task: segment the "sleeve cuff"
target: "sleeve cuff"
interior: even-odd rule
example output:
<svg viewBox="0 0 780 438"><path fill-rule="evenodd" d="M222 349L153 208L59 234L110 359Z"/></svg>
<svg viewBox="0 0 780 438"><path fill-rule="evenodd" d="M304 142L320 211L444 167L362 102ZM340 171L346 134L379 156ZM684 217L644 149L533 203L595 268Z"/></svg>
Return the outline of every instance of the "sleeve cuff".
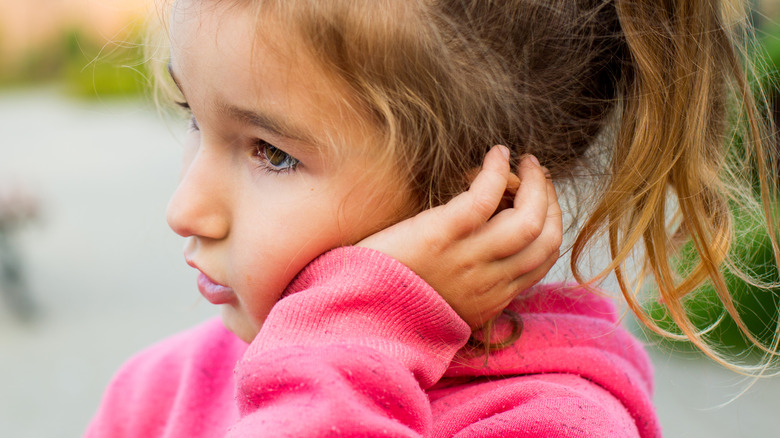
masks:
<svg viewBox="0 0 780 438"><path fill-rule="evenodd" d="M357 345L368 347L400 361L412 371L424 389L439 380L455 354L466 342L471 333L469 327L433 288L402 263L376 250L359 247L343 247L329 251L313 261L291 282L283 297L274 307L266 319L257 337L251 344L243 361L268 350L290 346Z"/></svg>

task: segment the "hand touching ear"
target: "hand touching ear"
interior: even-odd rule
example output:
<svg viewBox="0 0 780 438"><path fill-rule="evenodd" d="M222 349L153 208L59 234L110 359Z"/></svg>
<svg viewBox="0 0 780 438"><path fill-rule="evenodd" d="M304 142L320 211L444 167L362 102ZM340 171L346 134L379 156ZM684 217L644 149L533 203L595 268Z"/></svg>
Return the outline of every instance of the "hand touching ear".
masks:
<svg viewBox="0 0 780 438"><path fill-rule="evenodd" d="M519 188L508 162L509 151L504 146L495 146L486 156L482 168L474 179L469 189L446 204L426 211L361 240L357 245L376 249L402 262L432 286L474 330L497 315L521 292L542 279L558 259L562 236L561 212L553 185L546 177L544 169L534 157L527 156L519 164ZM514 193L513 205L501 205L505 192Z"/></svg>

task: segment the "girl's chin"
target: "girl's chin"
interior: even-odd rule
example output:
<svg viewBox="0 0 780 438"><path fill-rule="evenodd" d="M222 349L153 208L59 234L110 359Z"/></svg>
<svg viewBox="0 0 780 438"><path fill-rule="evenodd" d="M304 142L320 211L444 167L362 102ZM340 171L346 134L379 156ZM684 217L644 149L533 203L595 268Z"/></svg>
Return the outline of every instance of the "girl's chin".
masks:
<svg viewBox="0 0 780 438"><path fill-rule="evenodd" d="M224 326L233 333L245 342L250 343L253 341L259 331L259 328L255 327L246 317L231 306L227 305L222 305L221 316Z"/></svg>

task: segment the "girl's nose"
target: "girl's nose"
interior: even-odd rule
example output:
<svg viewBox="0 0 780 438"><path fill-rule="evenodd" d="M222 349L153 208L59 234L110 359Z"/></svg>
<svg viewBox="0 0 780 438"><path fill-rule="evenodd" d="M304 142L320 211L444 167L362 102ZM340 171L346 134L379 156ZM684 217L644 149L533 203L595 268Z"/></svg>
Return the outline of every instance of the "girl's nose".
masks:
<svg viewBox="0 0 780 438"><path fill-rule="evenodd" d="M227 178L220 177L225 174L220 171L217 158L200 149L190 161L184 163L180 182L167 207L167 221L171 229L178 234L184 237L194 236L212 239L221 239L227 236L230 226L229 193Z"/></svg>

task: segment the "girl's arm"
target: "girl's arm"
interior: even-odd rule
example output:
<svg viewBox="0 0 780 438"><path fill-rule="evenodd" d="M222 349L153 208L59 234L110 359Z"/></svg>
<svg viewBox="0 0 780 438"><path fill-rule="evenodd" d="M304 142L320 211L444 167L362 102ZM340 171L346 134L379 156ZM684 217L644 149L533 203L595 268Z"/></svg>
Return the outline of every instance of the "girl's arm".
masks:
<svg viewBox="0 0 780 438"><path fill-rule="evenodd" d="M308 265L290 285L289 294L274 306L258 335L236 367L237 400L242 417L229 433L229 437L277 436L417 436L429 434L431 427L431 407L424 390L439 380L457 351L464 345L470 334L469 328L434 290L404 265L372 249L346 246L328 252Z"/></svg>

